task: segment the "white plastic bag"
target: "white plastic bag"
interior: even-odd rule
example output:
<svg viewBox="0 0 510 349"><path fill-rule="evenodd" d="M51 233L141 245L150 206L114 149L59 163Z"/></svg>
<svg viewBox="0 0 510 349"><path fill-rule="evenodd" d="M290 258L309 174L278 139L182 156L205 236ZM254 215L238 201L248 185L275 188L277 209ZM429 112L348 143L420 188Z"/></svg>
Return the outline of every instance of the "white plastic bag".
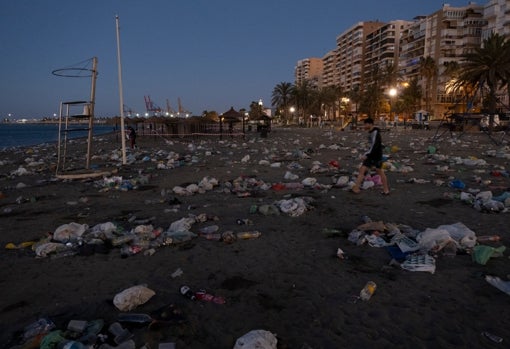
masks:
<svg viewBox="0 0 510 349"><path fill-rule="evenodd" d="M137 285L124 290L116 295L113 300L114 305L121 311L129 311L146 302L155 295L155 292L144 285Z"/></svg>
<svg viewBox="0 0 510 349"><path fill-rule="evenodd" d="M53 236L53 240L63 242L67 242L71 240L75 240L81 237L85 232L88 228L88 225L84 224L80 224L74 222L66 224L60 226L54 231Z"/></svg>
<svg viewBox="0 0 510 349"><path fill-rule="evenodd" d="M277 339L275 335L268 331L264 330L252 330L241 337L237 339L237 340L233 349L277 349Z"/></svg>

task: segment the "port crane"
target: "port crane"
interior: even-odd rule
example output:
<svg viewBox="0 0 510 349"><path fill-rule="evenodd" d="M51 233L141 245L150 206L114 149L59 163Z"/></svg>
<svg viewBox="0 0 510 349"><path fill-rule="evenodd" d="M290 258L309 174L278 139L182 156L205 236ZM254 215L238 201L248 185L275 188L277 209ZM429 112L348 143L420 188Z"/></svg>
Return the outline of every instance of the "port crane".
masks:
<svg viewBox="0 0 510 349"><path fill-rule="evenodd" d="M179 115L183 115L190 114L190 112L184 109L182 105L180 97L178 99L178 113Z"/></svg>
<svg viewBox="0 0 510 349"><path fill-rule="evenodd" d="M147 113L150 114L156 115L162 112L162 109L152 101L149 95L148 96L144 96L144 99Z"/></svg>
<svg viewBox="0 0 510 349"><path fill-rule="evenodd" d="M175 110L173 109L172 108L168 99L166 99L166 111L167 115L171 115L175 114Z"/></svg>

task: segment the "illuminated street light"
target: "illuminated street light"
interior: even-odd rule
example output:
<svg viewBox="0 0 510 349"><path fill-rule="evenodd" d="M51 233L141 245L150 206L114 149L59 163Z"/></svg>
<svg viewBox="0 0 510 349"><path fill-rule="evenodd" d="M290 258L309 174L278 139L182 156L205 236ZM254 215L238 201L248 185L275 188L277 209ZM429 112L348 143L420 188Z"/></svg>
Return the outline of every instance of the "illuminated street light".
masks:
<svg viewBox="0 0 510 349"><path fill-rule="evenodd" d="M343 129L345 123L345 119L347 119L347 112L348 106L350 102L350 99L346 97L342 97L341 100L341 104L340 109L343 109L344 111L344 115L341 115L341 128Z"/></svg>
<svg viewBox="0 0 510 349"><path fill-rule="evenodd" d="M390 89L388 92L388 93L390 97L389 101L390 109L389 113L390 115L390 121L391 123L392 107L392 99L396 97L397 95L397 89L395 88L390 88ZM394 119L394 125L397 126L398 120L395 116Z"/></svg>
<svg viewBox="0 0 510 349"><path fill-rule="evenodd" d="M292 117L292 121L294 121L295 115L296 114L294 114L296 110L294 106L291 106L289 109L290 112Z"/></svg>

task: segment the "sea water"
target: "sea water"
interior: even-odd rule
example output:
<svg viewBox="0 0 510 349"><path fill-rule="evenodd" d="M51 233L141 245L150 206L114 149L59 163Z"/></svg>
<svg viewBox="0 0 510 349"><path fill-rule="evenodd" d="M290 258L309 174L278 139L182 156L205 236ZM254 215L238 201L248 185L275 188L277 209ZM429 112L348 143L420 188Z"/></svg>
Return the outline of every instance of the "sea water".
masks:
<svg viewBox="0 0 510 349"><path fill-rule="evenodd" d="M58 124L28 123L27 124L19 123L0 123L0 149L10 147L30 146L45 143L58 142L59 130ZM113 125L94 125L93 130L93 135L99 135L109 133L114 131ZM88 136L88 131L84 130L68 132L68 138L80 138ZM84 126L82 125L71 126L73 127L80 128L84 128Z"/></svg>

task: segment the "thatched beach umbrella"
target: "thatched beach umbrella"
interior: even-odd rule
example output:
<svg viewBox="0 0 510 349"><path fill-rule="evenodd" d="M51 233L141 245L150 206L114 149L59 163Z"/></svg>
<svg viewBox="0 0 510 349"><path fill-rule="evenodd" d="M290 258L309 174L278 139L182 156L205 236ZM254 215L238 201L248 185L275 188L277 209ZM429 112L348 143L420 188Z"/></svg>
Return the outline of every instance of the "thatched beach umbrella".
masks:
<svg viewBox="0 0 510 349"><path fill-rule="evenodd" d="M245 131L244 124L244 115L237 111L232 107L229 110L224 113L220 115L220 134L222 131L222 123L226 121L229 125L229 129L232 129L234 123L242 122L242 125L243 135Z"/></svg>
<svg viewBox="0 0 510 349"><path fill-rule="evenodd" d="M231 108L220 116L223 121L228 122L238 122L242 121L243 117L243 115L239 112L235 110L234 109L232 106Z"/></svg>

